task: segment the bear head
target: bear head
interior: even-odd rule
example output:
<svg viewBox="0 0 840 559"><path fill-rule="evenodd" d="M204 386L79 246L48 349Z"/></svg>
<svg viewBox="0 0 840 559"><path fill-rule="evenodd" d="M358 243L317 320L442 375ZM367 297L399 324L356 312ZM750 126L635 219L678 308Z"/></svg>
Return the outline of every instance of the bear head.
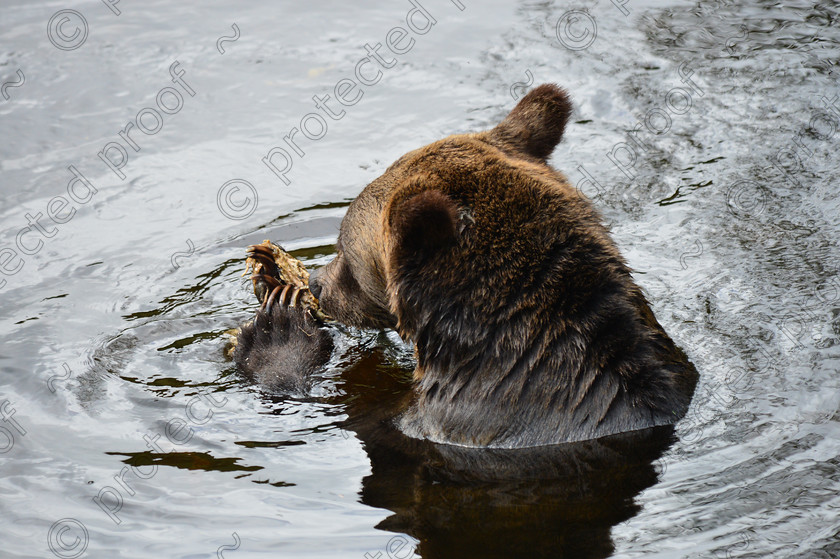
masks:
<svg viewBox="0 0 840 559"><path fill-rule="evenodd" d="M334 260L312 275L310 286L325 310L340 322L358 327L377 328L397 327L396 286L387 278L402 266L416 264L425 259L434 260L435 253L457 243L457 239L476 219L469 202L479 202L480 192L469 192L475 171L491 162L512 165L542 175L550 171L545 162L561 138L571 110L571 104L564 90L551 85L542 85L529 93L499 125L490 131L452 136L404 155L362 191L350 206L340 228Z"/></svg>

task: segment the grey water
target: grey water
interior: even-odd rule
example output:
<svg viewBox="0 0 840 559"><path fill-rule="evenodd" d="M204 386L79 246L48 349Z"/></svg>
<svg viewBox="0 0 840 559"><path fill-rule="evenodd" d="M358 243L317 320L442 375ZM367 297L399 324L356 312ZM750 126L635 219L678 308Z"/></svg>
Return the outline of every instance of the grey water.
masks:
<svg viewBox="0 0 840 559"><path fill-rule="evenodd" d="M838 135L840 116L840 7L831 1L518 1L431 0L387 2L55 2L7 0L0 7L0 549L2 557L374 557L840 557L840 238ZM367 398L386 398L406 388L413 352L391 332L343 332L330 365L306 398L278 398L247 382L226 356L226 331L252 316L255 301L243 273L245 246L271 238L313 268L328 263L348 201L401 154L446 135L492 128L532 85L551 81L568 88L576 110L551 161L598 206L665 329L687 353L702 375L692 406L663 450L628 461L610 445L552 462L573 465L556 478L490 485L467 470L441 478L439 465L390 454L346 425L352 410L351 385L365 387Z"/></svg>

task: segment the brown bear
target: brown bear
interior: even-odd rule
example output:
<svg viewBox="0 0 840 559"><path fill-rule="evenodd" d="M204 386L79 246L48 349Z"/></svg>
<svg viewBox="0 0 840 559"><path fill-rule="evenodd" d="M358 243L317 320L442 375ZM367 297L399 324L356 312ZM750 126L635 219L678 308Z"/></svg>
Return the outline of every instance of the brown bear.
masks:
<svg viewBox="0 0 840 559"><path fill-rule="evenodd" d="M309 286L324 311L337 321L362 328L395 328L403 338L416 344L415 390L396 420L401 430L410 437L465 446L519 448L583 440L674 423L686 413L697 379L697 371L661 327L592 204L546 161L560 140L572 109L566 91L546 83L529 92L497 127L483 132L451 136L402 156L355 198L342 222L334 259L310 278ZM323 337L313 320L297 316L298 348ZM253 339L248 351L238 351L237 361L243 369L256 370L252 358ZM275 313L288 312L275 304Z"/></svg>

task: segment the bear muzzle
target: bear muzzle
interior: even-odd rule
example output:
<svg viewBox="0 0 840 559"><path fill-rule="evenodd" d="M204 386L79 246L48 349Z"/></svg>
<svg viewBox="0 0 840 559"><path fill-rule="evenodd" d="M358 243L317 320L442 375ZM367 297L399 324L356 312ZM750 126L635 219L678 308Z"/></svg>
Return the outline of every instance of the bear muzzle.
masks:
<svg viewBox="0 0 840 559"><path fill-rule="evenodd" d="M310 272L308 286L309 284L309 290L316 299L320 299L321 296L322 286L320 277L322 273L323 268L320 268Z"/></svg>

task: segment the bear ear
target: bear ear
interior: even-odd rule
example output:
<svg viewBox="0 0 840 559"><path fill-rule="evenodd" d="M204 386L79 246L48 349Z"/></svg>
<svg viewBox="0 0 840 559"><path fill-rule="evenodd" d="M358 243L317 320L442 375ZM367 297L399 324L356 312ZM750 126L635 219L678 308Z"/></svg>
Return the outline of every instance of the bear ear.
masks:
<svg viewBox="0 0 840 559"><path fill-rule="evenodd" d="M455 241L458 234L458 207L450 197L438 190L428 190L412 195L392 205L388 217L390 231L393 241L392 259L398 264L404 263L406 259L417 258L424 259L439 249Z"/></svg>
<svg viewBox="0 0 840 559"><path fill-rule="evenodd" d="M549 156L562 137L565 126L572 111L572 104L565 90L553 84L543 84L532 90L523 98L500 124L490 131L491 138L501 144L542 160Z"/></svg>

